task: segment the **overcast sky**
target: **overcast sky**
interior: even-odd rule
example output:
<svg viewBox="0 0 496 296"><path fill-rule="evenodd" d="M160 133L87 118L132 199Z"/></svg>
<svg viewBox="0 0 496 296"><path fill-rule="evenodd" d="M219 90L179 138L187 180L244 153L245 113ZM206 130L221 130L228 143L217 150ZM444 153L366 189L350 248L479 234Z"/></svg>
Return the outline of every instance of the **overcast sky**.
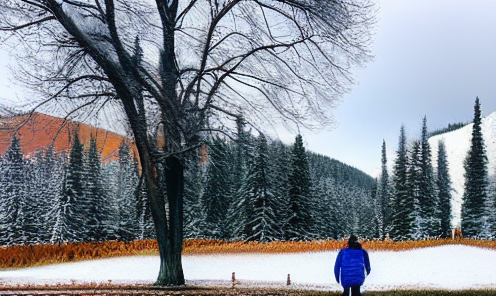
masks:
<svg viewBox="0 0 496 296"><path fill-rule="evenodd" d="M473 105L477 95L481 101L483 117L496 111L496 0L381 0L380 7L378 32L373 46L375 58L366 68L354 71L359 84L348 94L344 96L342 102L335 110L337 125L330 130L317 133L302 131L307 149L329 156L356 167L374 176L379 171L382 140L386 141L389 162L392 162L397 145L400 126L405 125L408 138L419 137L422 117L427 116L429 130L445 127L450 123L471 121L473 114ZM8 104L17 100L16 92L20 91L7 79L10 75L7 68L8 56L0 48L0 102ZM282 140L288 143L294 140L294 135L281 133Z"/></svg>
<svg viewBox="0 0 496 296"><path fill-rule="evenodd" d="M398 144L399 131L402 124L406 126L407 136L411 139L420 137L422 117L426 115L429 130L443 128L450 123L471 121L473 117L473 108L476 96L480 98L483 117L496 111L496 0L381 0L380 5L380 22L374 46L375 61L355 72L360 83L343 100L334 113L339 124L334 130L317 133L303 133L307 148L347 163L375 176L380 170L381 148L383 139L387 142L388 162L392 163Z"/></svg>

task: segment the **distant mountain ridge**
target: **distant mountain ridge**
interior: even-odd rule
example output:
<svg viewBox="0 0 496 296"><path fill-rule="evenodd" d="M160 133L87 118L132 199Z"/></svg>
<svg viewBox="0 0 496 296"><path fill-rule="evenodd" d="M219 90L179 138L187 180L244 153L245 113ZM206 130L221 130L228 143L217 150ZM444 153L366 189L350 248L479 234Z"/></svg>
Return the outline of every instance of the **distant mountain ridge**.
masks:
<svg viewBox="0 0 496 296"><path fill-rule="evenodd" d="M465 175L464 162L471 144L473 123L471 123L457 130L434 136L429 139L429 143L432 151L432 162L435 169L437 165L438 142L441 140L445 141L450 176L452 183L453 190L452 194L452 212L453 218L452 222L455 226L459 226L461 221L461 207L464 190ZM496 177L496 111L482 119L481 127L486 149L486 153L488 160L488 172L490 180Z"/></svg>
<svg viewBox="0 0 496 296"><path fill-rule="evenodd" d="M130 141L129 139L116 133L93 127L89 125L59 118L40 113L33 113L30 118L30 114L16 115L7 108L0 106L0 155L4 154L11 142L15 131L20 139L21 150L26 157L30 157L38 151L44 150L48 147L53 144L56 152L68 151L72 144L74 134L78 131L80 139L87 149L89 146L91 135L97 138L97 147L101 154L103 161L113 159L117 159L117 154L118 148L123 140ZM20 124L24 124L16 131L15 127L19 127Z"/></svg>

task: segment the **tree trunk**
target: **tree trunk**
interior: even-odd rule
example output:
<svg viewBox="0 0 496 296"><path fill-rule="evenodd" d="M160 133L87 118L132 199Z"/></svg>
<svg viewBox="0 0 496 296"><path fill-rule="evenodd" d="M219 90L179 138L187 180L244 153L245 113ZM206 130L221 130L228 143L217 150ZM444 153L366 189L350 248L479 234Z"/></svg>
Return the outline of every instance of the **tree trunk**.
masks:
<svg viewBox="0 0 496 296"><path fill-rule="evenodd" d="M156 285L168 286L181 285L185 283L182 267L181 258L183 238L182 232L183 224L183 190L184 186L183 167L179 159L172 157L168 157L165 161L165 179L167 192L161 192L159 189L159 173L158 166L151 157L152 151L148 141L146 127L140 124L135 108L133 108L132 97L128 98L123 94L121 98L133 131L136 145L139 154L141 166L148 197L150 203L151 213L155 226L160 257L160 269ZM165 198L168 197L169 209L169 219L167 219L167 214L165 206Z"/></svg>
<svg viewBox="0 0 496 296"><path fill-rule="evenodd" d="M183 242L183 194L184 184L183 167L179 159L172 157L166 158L165 178L167 189L167 193L169 204L169 223L168 236L160 235L157 232L157 237L161 259L160 270L156 285L183 285L185 282L182 266L181 258ZM165 214L165 207L161 207L160 210L164 210Z"/></svg>

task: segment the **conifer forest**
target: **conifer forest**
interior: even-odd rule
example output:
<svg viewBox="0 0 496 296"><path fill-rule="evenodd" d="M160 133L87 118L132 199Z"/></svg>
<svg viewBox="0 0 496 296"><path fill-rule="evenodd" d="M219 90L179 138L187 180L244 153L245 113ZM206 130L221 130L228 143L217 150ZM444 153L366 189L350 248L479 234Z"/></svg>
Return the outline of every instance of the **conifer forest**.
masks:
<svg viewBox="0 0 496 296"><path fill-rule="evenodd" d="M455 228L461 228L464 237L483 239L496 239L496 182L488 178L488 158L481 129L481 113L479 100L477 97L474 108L474 117L471 136L470 147L464 160L464 176L465 180L461 210L461 225L453 225L451 200L453 191L446 149L444 141L438 141L437 155L432 155L427 128L427 117L423 118L420 140L413 140L408 145L405 133L405 126L401 127L400 134L392 171L392 177L388 175L385 142L382 151L382 172L377 180L376 193L378 209L378 237L383 239L387 236L394 240L415 240L440 237L445 238L450 237ZM461 123L448 127L447 131L462 127ZM435 171L432 163L434 156L437 161L437 167Z"/></svg>
<svg viewBox="0 0 496 296"><path fill-rule="evenodd" d="M372 191L374 180L363 172L338 161L305 150L301 135L297 136L294 144L289 146L261 135L256 137L240 128L237 139L231 140L214 137L197 153L191 153L186 159L184 211L184 237L254 241L339 239L352 232L364 237L374 237L376 231L374 223L375 209ZM88 147L84 147L76 132L70 151L56 152L50 147L28 158L23 155L19 139L14 136L7 151L1 156L0 167L0 245L15 245L112 240L128 241L153 238L155 231L144 187L140 182L138 161L132 156L130 144L123 141L118 149L118 160L102 161L93 138Z"/></svg>
<svg viewBox="0 0 496 296"><path fill-rule="evenodd" d="M341 239L352 233L364 239L418 240L427 238L450 237L456 225L452 225L451 194L452 190L445 144L441 140L438 144L437 155L431 155L426 117L423 118L420 140L407 141L404 126L400 128L398 146L393 164L388 170L385 141L382 147L382 172L376 180L361 171L334 159L305 150L302 135L297 135L292 146L268 138L262 134L255 136L239 122L235 138L212 137L202 148L185 156L184 222L183 231L185 239L206 238L236 241L257 241L261 242L295 240ZM56 151L51 147L27 157L23 154L19 139L14 135L7 151L0 158L0 245L24 245L46 243L81 242L111 240L128 241L155 238L155 231L145 190L140 179L139 162L134 158L129 141L122 141L115 159L102 161L95 139L91 138L89 147L83 146L76 132L69 151ZM475 106L472 143L465 162L466 177L461 226L466 237L492 239L496 237L494 181L488 179L487 162L480 125L480 107L478 99ZM437 168L433 168L431 161L434 156L437 160Z"/></svg>

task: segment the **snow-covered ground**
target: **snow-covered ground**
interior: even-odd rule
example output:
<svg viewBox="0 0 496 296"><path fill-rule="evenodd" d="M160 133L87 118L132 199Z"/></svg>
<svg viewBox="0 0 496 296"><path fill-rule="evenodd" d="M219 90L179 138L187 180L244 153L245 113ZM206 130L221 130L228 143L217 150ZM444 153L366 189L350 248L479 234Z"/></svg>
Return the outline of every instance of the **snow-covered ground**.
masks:
<svg viewBox="0 0 496 296"><path fill-rule="evenodd" d="M473 124L470 124L462 128L448 133L435 136L430 138L429 142L432 152L432 164L437 168L437 160L438 142L442 139L445 143L450 176L452 183L453 190L452 194L452 221L453 225L460 225L461 217L461 210L462 198L464 191L464 184L465 180L464 175L465 171L463 163L466 157L471 144ZM489 177L495 176L496 172L496 111L481 120L481 128L486 148L486 154L488 158L488 171Z"/></svg>
<svg viewBox="0 0 496 296"><path fill-rule="evenodd" d="M496 251L461 245L451 245L399 252L369 252L372 270L371 274L367 277L362 290L417 289L444 289L448 290L490 288L496 289ZM288 274L290 274L292 287L336 291L341 290L340 285L335 282L333 272L334 261L337 255L336 251L325 252L286 254L197 255L183 255L183 266L187 284L198 285L231 285L232 272L234 271L240 287L258 285L285 288ZM117 258L62 264L33 268L0 271L0 285L34 284L83 282L126 283L152 283L158 274L159 259L155 256Z"/></svg>

